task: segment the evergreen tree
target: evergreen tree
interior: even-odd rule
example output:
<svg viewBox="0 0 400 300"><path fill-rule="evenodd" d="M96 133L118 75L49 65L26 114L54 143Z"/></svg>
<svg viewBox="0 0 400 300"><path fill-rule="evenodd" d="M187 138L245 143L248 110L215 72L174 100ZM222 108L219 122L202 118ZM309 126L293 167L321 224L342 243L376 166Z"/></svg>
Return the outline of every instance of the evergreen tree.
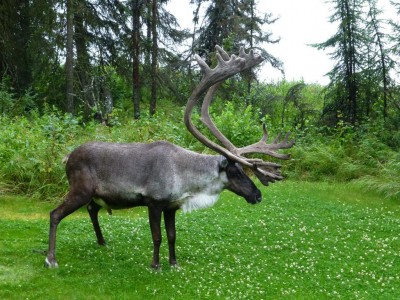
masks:
<svg viewBox="0 0 400 300"><path fill-rule="evenodd" d="M396 74L398 79L400 76L400 65L399 61L400 57L400 23L397 19L396 21L391 20L390 23L392 30L393 33L391 37L392 46L391 48L391 52L397 59L397 65L395 62L395 67L397 71ZM396 109L396 115L399 116L400 114L400 89L397 85L397 95L393 98L393 102L394 106ZM397 15L400 19L400 2L398 1L391 1L391 3L394 7L396 9ZM399 119L398 122L400 124L400 117L396 117Z"/></svg>
<svg viewBox="0 0 400 300"><path fill-rule="evenodd" d="M60 74L60 61L59 56L61 52L61 45L66 43L60 39L59 30L64 24L59 23L57 12L58 8L56 0L45 1L41 0L35 1L27 1L23 0L13 1L5 0L0 2L0 81L4 78L10 78L10 87L15 93L15 97L20 99L26 93L39 94L36 103L25 103L25 110L32 108L32 106L42 107L45 101L50 100L49 94L59 97L62 87L59 82Z"/></svg>
<svg viewBox="0 0 400 300"><path fill-rule="evenodd" d="M336 49L331 54L332 59L336 61L334 68L328 73L331 81L329 88L329 96L331 100L330 104L326 106L324 111L325 117L335 124L341 119L351 124L355 124L359 121L358 102L358 95L360 82L359 73L362 69L363 55L362 50L364 43L365 32L363 24L363 9L365 0L334 0L334 12L330 19L330 22L336 22L339 24L337 33L326 41L315 46L321 49L332 48Z"/></svg>
<svg viewBox="0 0 400 300"><path fill-rule="evenodd" d="M381 108L383 119L386 119L388 109L389 85L391 81L390 72L394 66L394 60L390 57L389 40L389 36L384 31L383 24L386 22L380 18L382 11L377 8L377 0L368 0L368 9L366 29L368 34L367 35L369 40L366 41L366 47L367 49L365 57L369 58L365 64L366 74L362 77L367 79L366 91L370 91L372 86L379 93L370 97L366 97L365 106L367 107L366 116L369 116L369 114L375 101L370 101L370 99L382 99ZM376 78L375 82L367 80L371 78Z"/></svg>
<svg viewBox="0 0 400 300"><path fill-rule="evenodd" d="M32 78L31 69L31 63L32 59L27 50L29 47L29 43L31 40L31 29L30 0L19 0L15 1L9 0L3 0L0 5L0 29L2 38L0 40L0 54L1 63L0 76L8 75L12 80L13 86L18 94L23 94L28 87L30 86Z"/></svg>
<svg viewBox="0 0 400 300"><path fill-rule="evenodd" d="M392 28L393 34L391 39L393 43L392 52L393 53L399 56L400 54L400 23L397 19L396 21L391 20L390 23L390 24ZM394 7L396 10L398 16L400 17L400 1L390 1L390 2Z"/></svg>
<svg viewBox="0 0 400 300"><path fill-rule="evenodd" d="M171 42L174 45L179 44L186 38L187 34L183 31L176 29L178 25L175 17L165 10L164 6L169 1L165 0L153 0L148 2L140 0L131 0L128 2L136 8L130 10L134 22L132 22L134 29L127 35L132 37L132 42L124 48L132 50L126 56L133 56L133 88L134 118L140 118L140 103L144 95L150 95L149 99L149 112L152 116L156 111L156 103L163 86L171 87L172 81L169 70L171 68L176 68L176 63L178 55L169 48ZM159 65L163 65L166 75L159 72ZM164 81L162 85L158 84L160 80ZM142 88L146 91L141 93ZM151 93L146 93L148 89Z"/></svg>
<svg viewBox="0 0 400 300"><path fill-rule="evenodd" d="M329 74L331 82L328 88L328 102L324 109L324 116L326 121L333 125L341 120L353 125L361 123L366 119L380 115L385 119L387 115L387 106L389 91L389 85L391 80L389 74L395 64L389 55L388 37L383 28L384 20L380 19L381 11L377 9L376 0L336 0L334 13L329 21L339 23L338 32L325 42L314 46L320 49L335 48L330 57L336 60L336 64Z"/></svg>
<svg viewBox="0 0 400 300"><path fill-rule="evenodd" d="M193 35L194 42L192 46L192 51L204 57L209 65L213 64L210 60L211 56L206 54L215 51L215 45L222 45L227 52L237 53L240 47L243 46L247 49L249 48L258 50L261 54L273 67L277 68L283 72L282 62L264 49L261 44L270 43L278 43L280 39L274 39L271 32L265 32L262 27L276 22L277 18L273 18L272 14L257 15L256 2L253 0L234 0L226 1L218 0L216 1L211 1L205 9L205 15L200 27ZM240 75L247 81L247 91L242 91L249 95L251 90L251 84L256 78L255 70L247 70ZM200 6L209 2L202 0L194 0L197 7L194 13L194 21L196 25L199 21L199 16ZM248 97L243 95L246 100L246 104L249 104ZM231 88L226 91L229 92Z"/></svg>
<svg viewBox="0 0 400 300"><path fill-rule="evenodd" d="M269 25L275 22L278 18L273 18L271 14L265 14L262 16L256 15L256 4L254 0L234 0L226 1L219 0L211 2L206 8L204 19L201 23L202 25L195 34L197 35L194 42L195 48L192 50L202 56L210 52L215 52L215 45L222 45L228 52L235 52L242 46L249 48L258 48L271 64L276 67L281 67L281 62L260 47L260 43L277 43L280 39L272 39L272 33L263 32L263 25ZM199 22L199 7L208 1L200 0L194 0L197 6L194 20L195 24Z"/></svg>

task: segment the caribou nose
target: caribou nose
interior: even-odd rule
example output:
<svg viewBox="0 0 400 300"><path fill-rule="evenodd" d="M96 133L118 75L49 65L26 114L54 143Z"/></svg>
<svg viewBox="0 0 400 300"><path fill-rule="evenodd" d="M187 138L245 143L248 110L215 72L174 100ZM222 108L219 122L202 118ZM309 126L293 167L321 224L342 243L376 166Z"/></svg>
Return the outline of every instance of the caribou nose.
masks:
<svg viewBox="0 0 400 300"><path fill-rule="evenodd" d="M254 204L258 203L262 201L262 195L260 191L258 189L257 192L255 194L253 199L251 200L253 201L248 201L253 204Z"/></svg>

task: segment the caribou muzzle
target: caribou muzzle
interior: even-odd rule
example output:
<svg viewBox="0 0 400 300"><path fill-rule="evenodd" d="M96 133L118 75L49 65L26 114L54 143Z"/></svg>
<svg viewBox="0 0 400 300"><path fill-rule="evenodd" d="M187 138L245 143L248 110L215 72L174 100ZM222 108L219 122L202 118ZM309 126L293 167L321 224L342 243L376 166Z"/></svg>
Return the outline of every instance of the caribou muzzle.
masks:
<svg viewBox="0 0 400 300"><path fill-rule="evenodd" d="M251 204L256 204L261 202L262 200L262 196L261 191L257 189L254 193L251 193L253 194L247 197L245 197L246 201Z"/></svg>

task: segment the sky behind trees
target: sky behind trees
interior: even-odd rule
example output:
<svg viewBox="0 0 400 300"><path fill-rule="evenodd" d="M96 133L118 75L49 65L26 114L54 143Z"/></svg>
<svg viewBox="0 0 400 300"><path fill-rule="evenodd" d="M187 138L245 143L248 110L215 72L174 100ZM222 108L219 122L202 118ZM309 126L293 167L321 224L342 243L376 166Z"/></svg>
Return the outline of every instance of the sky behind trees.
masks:
<svg viewBox="0 0 400 300"><path fill-rule="evenodd" d="M328 51L317 50L309 45L315 43L321 43L334 34L337 29L337 25L329 23L329 18L332 12L332 5L329 1L319 0L293 1L294 0L270 0L266 1L258 1L258 8L261 13L272 13L275 17L279 17L278 21L266 28L266 30L272 31L275 37L282 38L278 44L270 44L266 45L266 50L284 62L285 76L286 80L299 80L303 79L306 83L318 83L324 85L329 84L329 78L324 75L332 69L334 62L329 58ZM176 0L172 0L167 6L177 18L182 28L193 29L192 18L192 13L194 6L189 5L188 1ZM269 82L282 80L283 76L278 70L274 69L268 64L264 64L259 74L259 79ZM378 0L378 7L382 9L388 18L395 17L395 12L388 0Z"/></svg>

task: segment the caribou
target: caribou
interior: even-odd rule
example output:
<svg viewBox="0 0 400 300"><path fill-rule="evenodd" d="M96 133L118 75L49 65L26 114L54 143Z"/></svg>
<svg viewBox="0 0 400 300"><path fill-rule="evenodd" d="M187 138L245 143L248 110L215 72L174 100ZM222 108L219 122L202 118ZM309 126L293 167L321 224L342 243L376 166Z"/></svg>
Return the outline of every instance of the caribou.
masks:
<svg viewBox="0 0 400 300"><path fill-rule="evenodd" d="M283 139L280 135L268 144L268 134L264 125L262 139L254 144L240 148L235 147L216 127L209 115L209 106L218 87L225 79L261 63L265 59L251 50L247 53L241 47L238 55L229 56L221 47L216 46L217 66L211 69L201 57L195 56L202 72L203 77L190 96L185 109L184 122L190 133L207 147L216 152L217 155L202 154L190 151L165 141L159 141L151 143L120 143L88 142L78 147L68 155L66 163L66 172L69 184L69 190L63 202L50 213L49 245L45 265L49 267L58 267L55 254L57 227L61 220L81 207L86 205L99 245L106 245L98 220L99 210L103 207L107 209L121 209L139 206L147 206L153 245L152 269L160 269L159 252L162 239L161 228L161 220L163 215L166 230L169 250L169 263L173 266L177 265L175 250L176 233L175 220L177 210L181 208L184 212L212 206L217 200L221 192L226 189L242 197L250 204L260 203L263 195L243 169L250 169L263 185L283 179L279 164L247 156L253 153L265 154L280 159L288 159L290 155L278 153L278 149L286 149L293 146L294 141L289 141L289 133ZM201 133L192 121L192 111L203 96L200 119L219 142L214 142Z"/></svg>

